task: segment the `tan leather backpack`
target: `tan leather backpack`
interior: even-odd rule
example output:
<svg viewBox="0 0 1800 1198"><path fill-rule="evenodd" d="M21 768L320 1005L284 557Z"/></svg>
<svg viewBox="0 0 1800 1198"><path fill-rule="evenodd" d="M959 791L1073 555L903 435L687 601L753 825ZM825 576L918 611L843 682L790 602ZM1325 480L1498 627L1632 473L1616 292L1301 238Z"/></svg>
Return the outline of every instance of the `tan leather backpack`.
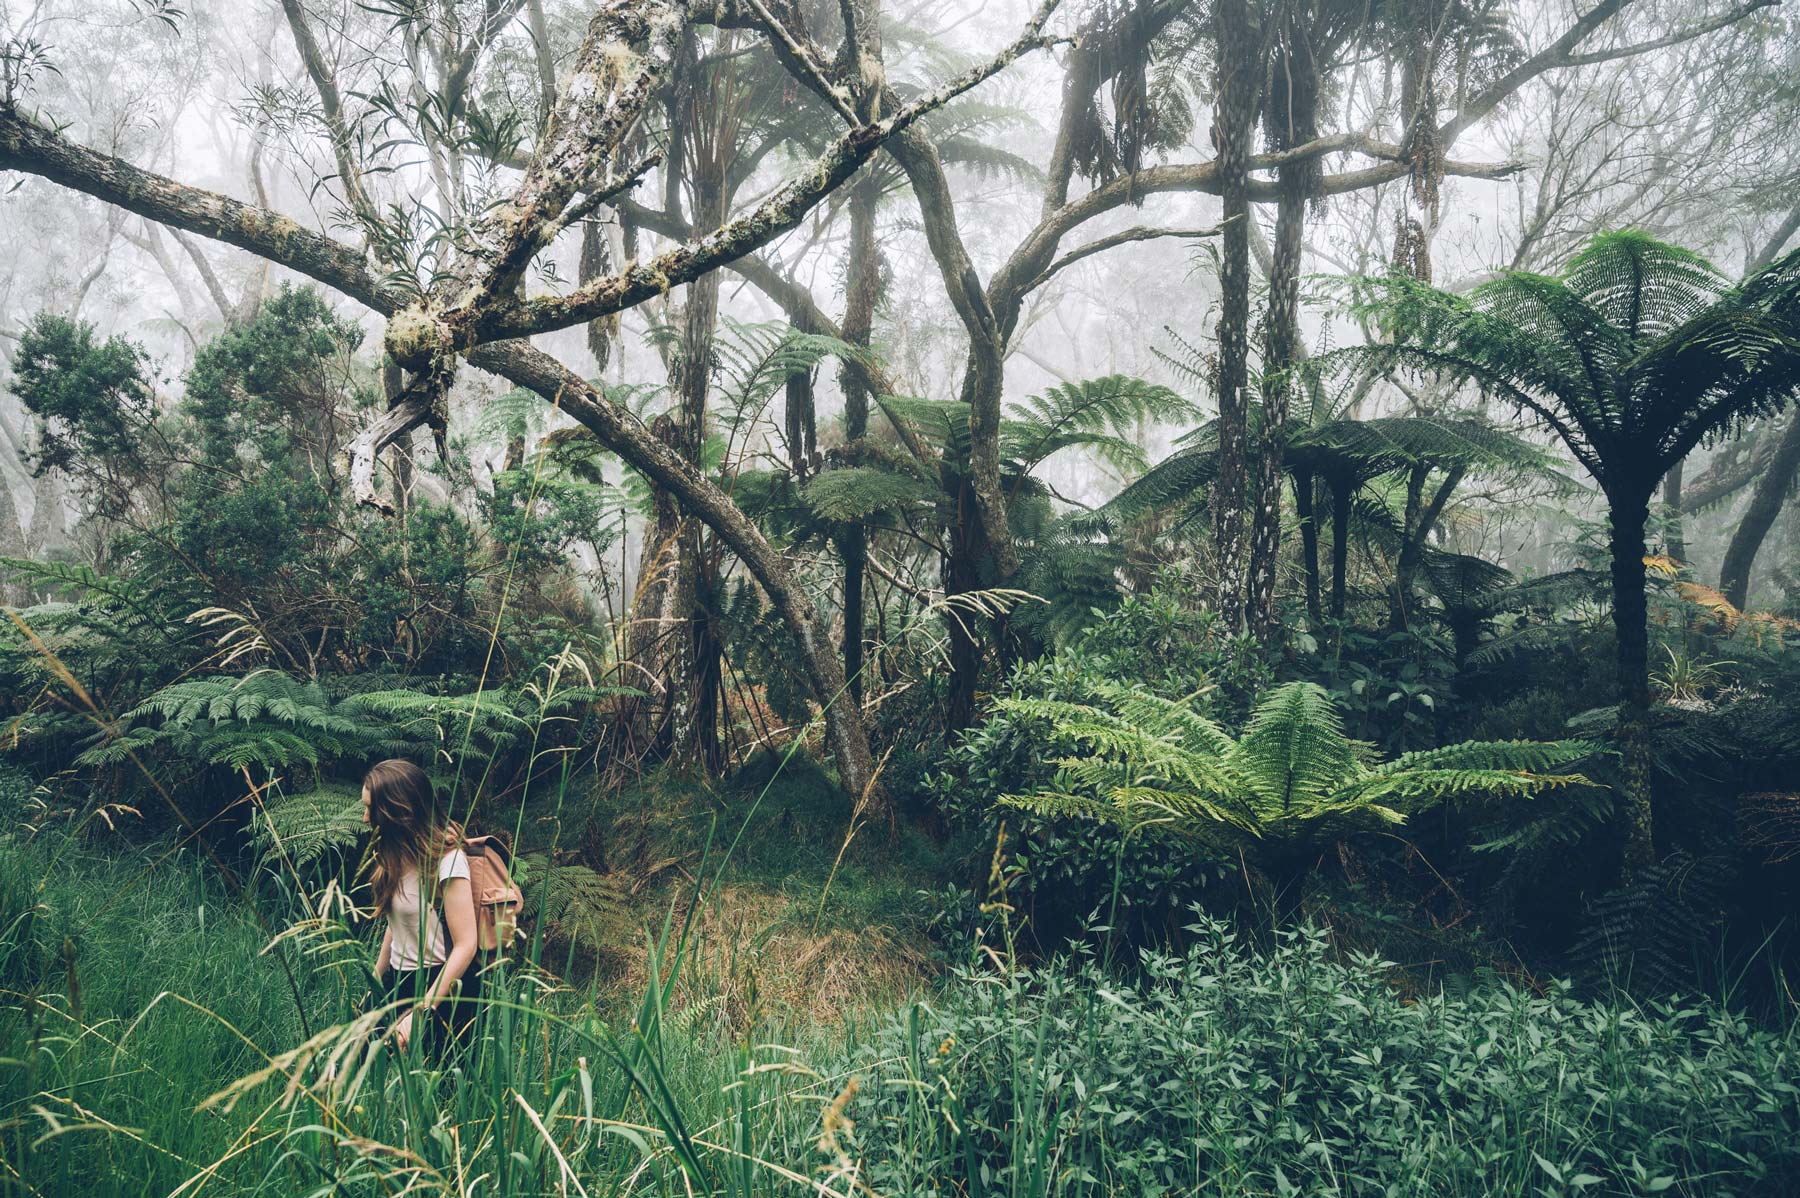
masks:
<svg viewBox="0 0 1800 1198"><path fill-rule="evenodd" d="M471 888L477 915L477 941L480 951L487 952L509 948L517 933L517 919L523 905L522 894L510 875L511 854L503 838L491 836L466 837L461 844L469 863Z"/></svg>

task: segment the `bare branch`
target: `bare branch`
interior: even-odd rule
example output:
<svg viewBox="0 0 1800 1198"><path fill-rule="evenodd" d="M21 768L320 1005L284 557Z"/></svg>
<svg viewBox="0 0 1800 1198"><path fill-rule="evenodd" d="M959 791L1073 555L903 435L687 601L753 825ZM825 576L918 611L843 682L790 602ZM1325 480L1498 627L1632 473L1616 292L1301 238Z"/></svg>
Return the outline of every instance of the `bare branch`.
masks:
<svg viewBox="0 0 1800 1198"><path fill-rule="evenodd" d="M1613 49L1568 56L1555 65L1560 68L1593 65L1635 56L1678 45L1732 25L1764 8L1777 6L1782 0L1751 0L1737 9L1699 24L1656 39Z"/></svg>
<svg viewBox="0 0 1800 1198"><path fill-rule="evenodd" d="M1027 284L1026 291L1032 291L1041 287L1055 274L1081 260L1125 244L1165 238L1196 240L1218 236L1224 228L1222 224L1200 229L1178 229L1136 226L1099 238L1063 255Z"/></svg>
<svg viewBox="0 0 1800 1198"><path fill-rule="evenodd" d="M756 14L764 31L784 49L789 60L799 68L811 89L826 99L838 112L849 126L854 127L863 123L851 102L851 98L845 89L830 80L808 46L800 43L789 29L771 15L761 0L744 0Z"/></svg>
<svg viewBox="0 0 1800 1198"><path fill-rule="evenodd" d="M209 191L187 185L74 144L14 109L0 107L0 169L34 174L167 225L233 245L333 287L383 314L392 314L404 300L399 292L374 280L360 252L333 239L307 229L286 216Z"/></svg>

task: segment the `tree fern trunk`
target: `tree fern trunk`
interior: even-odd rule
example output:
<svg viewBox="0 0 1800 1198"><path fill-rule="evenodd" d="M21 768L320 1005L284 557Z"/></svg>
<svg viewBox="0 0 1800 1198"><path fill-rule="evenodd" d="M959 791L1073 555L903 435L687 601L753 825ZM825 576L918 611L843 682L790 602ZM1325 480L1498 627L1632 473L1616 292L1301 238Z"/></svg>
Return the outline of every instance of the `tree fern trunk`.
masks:
<svg viewBox="0 0 1800 1198"><path fill-rule="evenodd" d="M1408 472L1405 506L1401 526L1401 542L1395 561L1394 575L1389 594L1390 608L1388 626L1391 632L1405 631L1409 624L1415 557L1415 530L1420 520L1423 504L1423 489L1430 467L1422 463L1415 463Z"/></svg>
<svg viewBox="0 0 1800 1198"><path fill-rule="evenodd" d="M1618 747L1621 757L1620 799L1625 828L1624 872L1628 876L1655 862L1650 791L1648 641L1645 556L1649 495L1614 500L1610 514L1613 617L1617 637Z"/></svg>
<svg viewBox="0 0 1800 1198"><path fill-rule="evenodd" d="M1426 547L1449 500L1466 474L1467 466L1459 464L1449 469L1430 501L1421 503L1424 483L1429 475L1429 466L1416 466L1413 477L1419 486L1416 495L1409 480L1408 508L1401 547L1397 558L1391 626L1396 631L1408 627L1417 576L1424 559Z"/></svg>
<svg viewBox="0 0 1800 1198"><path fill-rule="evenodd" d="M807 478L817 469L816 409L812 371L796 371L788 375L785 383L784 424L789 453L790 470L797 482ZM806 319L795 319L792 323L797 332L809 334L817 332Z"/></svg>
<svg viewBox="0 0 1800 1198"><path fill-rule="evenodd" d="M1243 508L1246 500L1247 368L1249 311L1249 232L1248 161L1262 79L1260 64L1255 61L1248 8L1243 0L1219 0L1214 11L1218 64L1214 134L1224 218L1220 262L1221 308L1217 326L1219 430L1218 472L1210 493L1215 553L1215 603L1226 629L1236 632L1242 625L1246 603L1246 552Z"/></svg>
<svg viewBox="0 0 1800 1198"><path fill-rule="evenodd" d="M1289 374L1294 362L1297 337L1296 316L1306 197L1305 180L1295 165L1282 168L1277 223L1270 275L1265 358L1264 413L1256 458L1258 491L1252 510L1247 590L1249 627L1260 641L1270 640L1276 629L1275 603L1280 547L1284 447L1292 390Z"/></svg>
<svg viewBox="0 0 1800 1198"><path fill-rule="evenodd" d="M1721 571L1719 588L1733 605L1742 610L1748 607L1750 582L1755 560L1787 497L1800 470L1800 416L1788 423L1772 459L1757 482L1749 504L1727 547Z"/></svg>

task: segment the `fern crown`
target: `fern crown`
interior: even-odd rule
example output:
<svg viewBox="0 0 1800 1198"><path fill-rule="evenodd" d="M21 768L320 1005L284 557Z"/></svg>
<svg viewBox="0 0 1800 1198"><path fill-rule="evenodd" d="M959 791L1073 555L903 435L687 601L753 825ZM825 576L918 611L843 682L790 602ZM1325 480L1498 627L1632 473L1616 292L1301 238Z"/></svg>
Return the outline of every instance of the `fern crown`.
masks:
<svg viewBox="0 0 1800 1198"><path fill-rule="evenodd" d="M1008 795L1003 803L1046 816L1086 816L1133 829L1156 828L1229 850L1319 842L1363 830L1400 824L1418 812L1461 797L1528 796L1556 787L1587 783L1580 774L1555 772L1594 751L1585 742L1466 742L1381 761L1370 745L1350 738L1328 694L1314 683L1294 682L1275 688L1258 704L1241 735L1235 736L1194 709L1194 698L1171 702L1116 683L1102 688L1097 706L1021 698L1002 700L1001 709L1042 721L1075 750L1058 759L1055 788L1030 795Z"/></svg>

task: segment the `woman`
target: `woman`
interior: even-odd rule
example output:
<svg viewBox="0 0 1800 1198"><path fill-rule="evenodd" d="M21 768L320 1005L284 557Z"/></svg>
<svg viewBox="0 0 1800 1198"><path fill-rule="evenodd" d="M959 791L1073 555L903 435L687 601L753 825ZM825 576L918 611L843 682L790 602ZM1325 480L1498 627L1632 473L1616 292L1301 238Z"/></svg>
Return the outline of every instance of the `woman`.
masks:
<svg viewBox="0 0 1800 1198"><path fill-rule="evenodd" d="M448 820L424 771L410 761L390 758L371 767L363 785L364 820L374 831L374 862L370 879L377 915L386 917L386 929L374 969L377 984L385 989L386 1003L406 1003L392 1033L402 1051L417 1034L428 1052L450 1033L462 1034L473 1017L480 979L470 967L477 953L477 919L461 828Z"/></svg>

